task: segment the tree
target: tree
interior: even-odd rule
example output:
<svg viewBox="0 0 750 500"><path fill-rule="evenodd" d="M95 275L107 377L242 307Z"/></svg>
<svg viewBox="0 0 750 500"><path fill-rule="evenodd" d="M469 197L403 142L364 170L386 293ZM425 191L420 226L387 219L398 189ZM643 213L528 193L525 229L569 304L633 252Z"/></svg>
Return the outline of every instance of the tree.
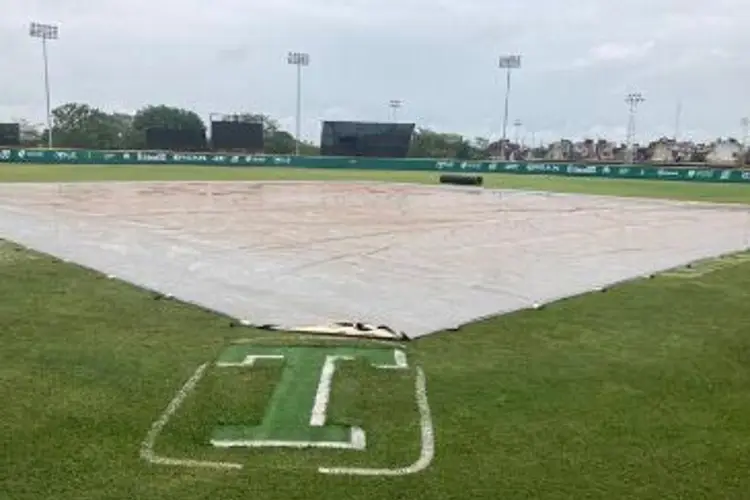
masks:
<svg viewBox="0 0 750 500"><path fill-rule="evenodd" d="M146 129L160 127L181 130L202 131L205 136L206 127L199 115L192 111L184 109L162 105L151 106L147 106L138 111L133 118L130 130L131 130L128 147L135 148L146 148Z"/></svg>
<svg viewBox="0 0 750 500"><path fill-rule="evenodd" d="M62 147L104 149L117 149L122 147L123 136L129 126L120 119L115 118L116 115L110 115L98 109L85 104L77 103L68 103L55 108L52 112L53 120L53 137L55 145Z"/></svg>
<svg viewBox="0 0 750 500"><path fill-rule="evenodd" d="M12 119L11 121L19 124L20 140L21 145L25 147L36 147L42 145L42 139L46 137L43 125L34 124L25 119Z"/></svg>
<svg viewBox="0 0 750 500"><path fill-rule="evenodd" d="M482 137L477 137L473 140L472 147L480 151L487 151L490 145L490 143L489 139Z"/></svg>
<svg viewBox="0 0 750 500"><path fill-rule="evenodd" d="M472 159L472 153L473 151L471 145L465 140L461 139L458 144L456 149L455 158L463 160L468 160Z"/></svg>
<svg viewBox="0 0 750 500"><path fill-rule="evenodd" d="M264 152L271 154L293 154L295 151L296 140L289 132L280 130L270 132L266 132L264 139Z"/></svg>
<svg viewBox="0 0 750 500"><path fill-rule="evenodd" d="M490 143L489 139L481 137L477 137L470 143L471 149L471 159L478 160L482 160L489 159L490 155Z"/></svg>
<svg viewBox="0 0 750 500"><path fill-rule="evenodd" d="M410 157L437 158L456 158L460 151L466 152L466 147L465 142L461 136L456 134L446 134L440 133L424 128L420 128L415 131L409 153Z"/></svg>
<svg viewBox="0 0 750 500"><path fill-rule="evenodd" d="M270 154L294 154L295 150L296 140L292 134L282 129L278 121L264 114L244 113L237 115L237 120L245 122L259 122L263 124L264 138L264 152ZM302 140L299 145L300 155L312 155L319 154L319 148Z"/></svg>
<svg viewBox="0 0 750 500"><path fill-rule="evenodd" d="M115 131L118 139L116 146L116 149L128 149L134 141L135 132L133 126L134 116L129 114L116 112L109 115L110 125Z"/></svg>

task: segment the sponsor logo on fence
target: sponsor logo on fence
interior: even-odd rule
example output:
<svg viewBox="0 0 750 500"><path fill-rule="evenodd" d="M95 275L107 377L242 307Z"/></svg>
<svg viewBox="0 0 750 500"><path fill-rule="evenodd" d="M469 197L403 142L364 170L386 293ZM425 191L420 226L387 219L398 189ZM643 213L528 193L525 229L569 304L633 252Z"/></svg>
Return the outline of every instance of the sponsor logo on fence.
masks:
<svg viewBox="0 0 750 500"><path fill-rule="evenodd" d="M73 161L78 159L78 156L76 152L56 151L54 154L55 159L61 161ZM44 157L41 154L40 157Z"/></svg>
<svg viewBox="0 0 750 500"><path fill-rule="evenodd" d="M137 152L136 155L136 161L141 162L168 162L169 159L166 153L142 152Z"/></svg>
<svg viewBox="0 0 750 500"><path fill-rule="evenodd" d="M694 172L693 177L696 179L710 179L714 178L715 174L715 170L705 169L699 169L692 172Z"/></svg>
<svg viewBox="0 0 750 500"><path fill-rule="evenodd" d="M276 156L272 157L272 163L275 165L290 165L292 162L292 158L289 156Z"/></svg>
<svg viewBox="0 0 750 500"><path fill-rule="evenodd" d="M671 177L669 178L681 177L681 173L679 170L667 169L659 168L656 173L658 178L659 177Z"/></svg>
<svg viewBox="0 0 750 500"><path fill-rule="evenodd" d="M567 168L567 173L573 175L596 175L599 173L596 166L584 166L572 165Z"/></svg>
<svg viewBox="0 0 750 500"><path fill-rule="evenodd" d="M176 153L172 155L172 160L175 161L198 162L204 163L209 161L209 157L204 154L184 154Z"/></svg>
<svg viewBox="0 0 750 500"><path fill-rule="evenodd" d="M562 165L548 164L528 164L525 169L529 172L555 173L560 173L564 172L566 167Z"/></svg>

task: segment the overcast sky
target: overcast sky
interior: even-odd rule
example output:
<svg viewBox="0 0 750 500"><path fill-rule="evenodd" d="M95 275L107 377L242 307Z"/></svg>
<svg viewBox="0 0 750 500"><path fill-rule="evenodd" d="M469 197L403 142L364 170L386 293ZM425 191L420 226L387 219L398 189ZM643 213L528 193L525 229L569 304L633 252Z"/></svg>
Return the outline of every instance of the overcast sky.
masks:
<svg viewBox="0 0 750 500"><path fill-rule="evenodd" d="M639 91L647 98L638 114L638 139L674 134L678 102L682 100L681 129L683 136L699 139L740 134L740 117L750 115L750 0L171 0L0 0L0 121L23 117L40 123L45 115L41 41L27 36L30 20L60 24L60 38L49 46L53 106L70 101L86 102L108 111L133 111L146 104L166 104L194 109L207 120L210 112L263 112L279 119L284 127L294 130L296 71L285 62L288 50L309 51L312 64L303 71L303 134L317 143L321 119L388 120L390 98L405 101L398 118L442 131L497 139L501 132L505 76L496 66L499 54L522 53L524 67L513 74L510 119L524 122L520 134L546 140L585 136L624 140L627 119L626 92Z"/></svg>

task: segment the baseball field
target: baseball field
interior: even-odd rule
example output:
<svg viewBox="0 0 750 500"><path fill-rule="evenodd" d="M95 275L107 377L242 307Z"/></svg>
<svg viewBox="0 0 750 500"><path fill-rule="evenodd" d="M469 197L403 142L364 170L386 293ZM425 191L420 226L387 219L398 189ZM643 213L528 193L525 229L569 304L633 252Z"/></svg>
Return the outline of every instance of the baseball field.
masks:
<svg viewBox="0 0 750 500"><path fill-rule="evenodd" d="M354 340L276 332L240 325L223 315L163 296L0 239L0 499L332 499L666 499L745 499L750 488L750 256L742 253L695 264L549 304L475 322L454 332L429 334L412 341ZM240 168L52 166L0 166L0 184L9 193L7 183L81 183L117 181L372 181L435 184L435 175L416 173ZM750 205L750 188L740 185L493 175L484 177L488 188ZM688 236L697 242L716 237L717 227L707 227ZM554 282L554 272L534 279Z"/></svg>

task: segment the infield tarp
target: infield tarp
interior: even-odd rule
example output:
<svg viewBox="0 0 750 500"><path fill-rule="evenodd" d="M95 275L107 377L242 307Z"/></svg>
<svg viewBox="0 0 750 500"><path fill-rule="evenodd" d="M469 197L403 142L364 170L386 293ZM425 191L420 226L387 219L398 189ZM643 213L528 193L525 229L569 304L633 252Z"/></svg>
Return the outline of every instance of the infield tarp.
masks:
<svg viewBox="0 0 750 500"><path fill-rule="evenodd" d="M0 184L0 236L27 246L255 324L276 324L290 328L352 320L385 325L414 337L455 327L477 319L541 304L699 260L746 249L750 240L750 214L748 207L530 192L365 183L261 182L219 183L191 182Z"/></svg>

